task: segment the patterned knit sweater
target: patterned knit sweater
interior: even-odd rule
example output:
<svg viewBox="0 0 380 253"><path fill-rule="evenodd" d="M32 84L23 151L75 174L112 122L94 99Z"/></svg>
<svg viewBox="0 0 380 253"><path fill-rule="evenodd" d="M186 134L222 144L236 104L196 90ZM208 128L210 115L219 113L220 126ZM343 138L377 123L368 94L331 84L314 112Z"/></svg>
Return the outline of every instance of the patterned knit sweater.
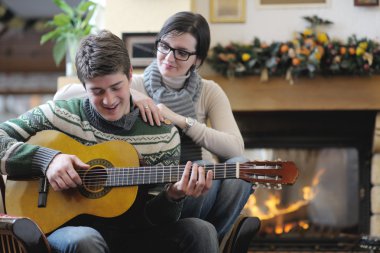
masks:
<svg viewBox="0 0 380 253"><path fill-rule="evenodd" d="M26 143L27 139L39 132L45 130L56 130L64 133L81 143L88 146L111 140L121 140L126 141L133 145L146 165L177 165L179 161L180 150L178 130L171 125L151 126L140 119L138 109L133 110L118 121L110 122L103 119L94 109L88 99L74 99L70 100L50 101L23 114L19 117L0 124L0 173L12 177L25 177L40 176L45 172L51 161L59 152L48 148L36 146ZM182 202L176 202L168 200L162 191L146 205L148 209L144 211L148 216L149 223L160 224L178 219L182 206Z"/></svg>

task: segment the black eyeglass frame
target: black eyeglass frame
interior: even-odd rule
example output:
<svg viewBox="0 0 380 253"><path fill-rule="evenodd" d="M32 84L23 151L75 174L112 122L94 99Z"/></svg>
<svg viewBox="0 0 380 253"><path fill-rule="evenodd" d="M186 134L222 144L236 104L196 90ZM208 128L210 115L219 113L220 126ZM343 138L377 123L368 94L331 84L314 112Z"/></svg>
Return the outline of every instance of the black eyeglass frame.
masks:
<svg viewBox="0 0 380 253"><path fill-rule="evenodd" d="M155 41L155 49L159 52L166 55L170 53L171 52L173 52L174 58L177 60L182 61L186 61L193 55L197 55L197 52L189 52L185 50L172 48L171 46L170 46L165 42L160 39ZM176 51L179 51L187 53L188 55L187 59L178 59L176 55ZM158 44L161 43L168 47L169 49L169 51L165 53L166 52L161 52L158 48Z"/></svg>

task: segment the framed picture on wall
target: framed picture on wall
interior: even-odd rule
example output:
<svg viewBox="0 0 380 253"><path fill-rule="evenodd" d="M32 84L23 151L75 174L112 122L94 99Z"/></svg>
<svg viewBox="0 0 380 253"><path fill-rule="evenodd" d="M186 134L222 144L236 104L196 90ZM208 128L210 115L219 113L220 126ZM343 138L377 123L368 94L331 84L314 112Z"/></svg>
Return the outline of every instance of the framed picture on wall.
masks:
<svg viewBox="0 0 380 253"><path fill-rule="evenodd" d="M354 0L354 5L357 6L378 6L379 4L379 0Z"/></svg>
<svg viewBox="0 0 380 253"><path fill-rule="evenodd" d="M262 5L279 4L317 4L324 3L327 1L325 0L260 0L260 2Z"/></svg>
<svg viewBox="0 0 380 253"><path fill-rule="evenodd" d="M260 8L297 8L299 7L304 8L311 7L309 8L316 7L327 7L331 4L329 2L333 0L255 0L256 6Z"/></svg>
<svg viewBox="0 0 380 253"><path fill-rule="evenodd" d="M131 63L133 67L145 67L149 65L155 58L155 45L156 33L152 33L123 33L122 38L129 52Z"/></svg>
<svg viewBox="0 0 380 253"><path fill-rule="evenodd" d="M245 22L246 14L246 0L210 0L210 21L213 23L243 23Z"/></svg>

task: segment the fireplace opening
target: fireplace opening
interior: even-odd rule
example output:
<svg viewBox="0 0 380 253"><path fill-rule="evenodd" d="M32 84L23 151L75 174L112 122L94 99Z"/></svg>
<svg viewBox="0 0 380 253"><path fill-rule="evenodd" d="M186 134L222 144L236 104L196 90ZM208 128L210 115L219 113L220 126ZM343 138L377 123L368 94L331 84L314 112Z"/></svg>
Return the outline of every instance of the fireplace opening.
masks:
<svg viewBox="0 0 380 253"><path fill-rule="evenodd" d="M344 235L359 235L358 218L359 197L354 197L359 195L358 181L358 151L353 148L323 148L321 149L246 149L246 156L253 160L275 160L280 157L284 160L296 161L300 176L294 185L284 187L280 190L260 188L250 198L244 210L247 215L259 217L262 223L262 227L257 238L266 239L277 239L286 238L296 240L306 238L337 238Z"/></svg>
<svg viewBox="0 0 380 253"><path fill-rule="evenodd" d="M244 210L247 214L260 217L262 224L261 230L251 243L251 249L255 252L266 252L271 251L292 252L302 250L307 252L320 251L330 251L351 252L355 250L360 250L357 243L361 235L369 233L370 219L370 169L372 144L376 112L366 111L279 111L275 112L235 112L235 117L242 132L246 148L246 156L252 160L290 160L295 162L300 172L299 177L293 186L285 186L280 190L259 188L249 200Z"/></svg>

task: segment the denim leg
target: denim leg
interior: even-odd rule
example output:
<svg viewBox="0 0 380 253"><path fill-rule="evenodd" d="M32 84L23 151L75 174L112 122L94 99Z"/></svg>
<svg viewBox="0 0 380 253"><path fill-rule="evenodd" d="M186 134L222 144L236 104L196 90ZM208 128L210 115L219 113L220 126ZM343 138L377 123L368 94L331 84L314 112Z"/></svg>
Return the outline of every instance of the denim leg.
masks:
<svg viewBox="0 0 380 253"><path fill-rule="evenodd" d="M104 253L109 252L108 246L98 231L92 228L88 227L78 227L68 226L59 229L55 231L47 238L50 245L53 253Z"/></svg>
<svg viewBox="0 0 380 253"><path fill-rule="evenodd" d="M219 191L213 207L209 213L207 219L209 221L215 226L218 233L219 240L222 240L224 235L231 229L234 223L244 207L247 202L249 197L253 192L252 183L239 179L225 179L221 183ZM246 157L235 157L226 161L226 163L237 163L235 162L243 163L249 161Z"/></svg>
<svg viewBox="0 0 380 253"><path fill-rule="evenodd" d="M227 179L223 180L213 207L210 211L206 219L207 220L214 225L218 233L219 240L221 240L226 233L231 229L235 221L241 212L249 197L252 192L252 184L247 182L240 179Z"/></svg>
<svg viewBox="0 0 380 253"><path fill-rule="evenodd" d="M213 180L211 189L207 193L196 198L192 197L186 197L181 214L181 218L185 218L192 217L199 218L204 220L206 218L214 203L218 193L220 184L220 180ZM210 161L200 160L192 162L201 165L205 165L203 164L209 165L213 163Z"/></svg>
<svg viewBox="0 0 380 253"><path fill-rule="evenodd" d="M159 237L159 241L165 244L171 243L175 243L177 246L179 250L175 252L188 253L219 253L219 244L216 231L214 226L208 222L201 219L195 218L185 218L173 223L169 224L159 227L152 231L153 232L152 236ZM164 252L164 248L160 249L162 250L157 250L157 252Z"/></svg>
<svg viewBox="0 0 380 253"><path fill-rule="evenodd" d="M226 233L231 229L236 219L241 212L248 199L250 194L253 192L252 188L252 184L239 179L225 179L223 180L214 180L212 187L206 194L196 198L188 197L185 201L181 218L190 217L194 217L206 220L215 226L220 241ZM226 161L226 163L247 162L248 159L241 157L235 157ZM198 164L202 164L203 161ZM208 165L210 162L206 162Z"/></svg>
<svg viewBox="0 0 380 253"><path fill-rule="evenodd" d="M192 197L188 197L185 199L181 215L181 218L185 218L192 217L199 218L205 220L213 206L217 197L221 182L221 180L214 180L211 188L207 193L196 198Z"/></svg>
<svg viewBox="0 0 380 253"><path fill-rule="evenodd" d="M219 244L215 227L210 223L201 219L195 218L184 218L175 222L143 228L129 230L125 232L121 231L112 234L112 239L110 240L111 249L110 247L111 253L133 253L131 252L146 253L160 252L171 253L219 253Z"/></svg>

